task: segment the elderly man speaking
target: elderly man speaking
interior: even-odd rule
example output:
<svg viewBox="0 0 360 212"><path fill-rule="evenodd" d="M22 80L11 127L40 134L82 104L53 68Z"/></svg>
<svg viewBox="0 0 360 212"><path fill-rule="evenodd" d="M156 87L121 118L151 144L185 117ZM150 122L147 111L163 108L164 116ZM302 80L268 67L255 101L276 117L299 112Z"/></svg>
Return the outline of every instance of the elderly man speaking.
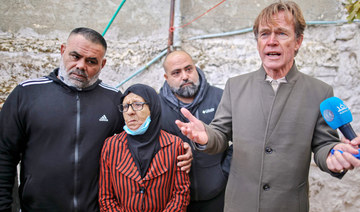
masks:
<svg viewBox="0 0 360 212"><path fill-rule="evenodd" d="M333 89L325 83L304 74L298 71L294 58L301 45L306 24L299 6L293 2L278 2L266 7L257 18L254 25L254 32L262 65L259 70L229 79L226 84L223 96L214 119L209 125L205 125L190 114L186 109L182 108L182 113L189 119L190 123L184 123L177 120L176 124L188 138L198 143L198 149L210 153L217 153L225 150L229 139L233 141L234 150L230 174L225 197L225 211L232 212L244 211L249 212L257 211L276 212L304 212L309 211L308 191L309 187L308 180L309 169L312 151L316 163L322 170L340 179L345 174L344 170L352 169L360 165L359 161L349 153L357 154L357 149L349 144L339 143L337 132L329 127L321 115L319 108L320 103L327 98L333 96ZM342 150L344 154L336 151L334 155L329 154L331 149Z"/></svg>

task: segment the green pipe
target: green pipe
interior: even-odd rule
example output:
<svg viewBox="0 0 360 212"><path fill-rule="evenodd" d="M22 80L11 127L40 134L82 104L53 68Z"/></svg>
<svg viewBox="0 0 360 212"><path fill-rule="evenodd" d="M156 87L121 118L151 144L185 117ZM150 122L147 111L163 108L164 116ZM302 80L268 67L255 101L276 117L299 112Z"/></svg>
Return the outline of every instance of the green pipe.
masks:
<svg viewBox="0 0 360 212"><path fill-rule="evenodd" d="M309 25L314 25L329 24L341 24L350 23L346 20L337 20L333 21L308 21L306 22L308 26ZM359 22L358 20L354 20L354 22Z"/></svg>
<svg viewBox="0 0 360 212"><path fill-rule="evenodd" d="M118 88L125 83L138 74L142 72L146 69L152 64L158 60L167 53L167 49L164 50L158 55L144 66L129 77L125 80L120 83L120 84L115 87Z"/></svg>
<svg viewBox="0 0 360 212"><path fill-rule="evenodd" d="M119 6L117 10L110 21L102 34L102 36L104 36L112 23L120 10L125 2L127 1L125 0L123 0Z"/></svg>

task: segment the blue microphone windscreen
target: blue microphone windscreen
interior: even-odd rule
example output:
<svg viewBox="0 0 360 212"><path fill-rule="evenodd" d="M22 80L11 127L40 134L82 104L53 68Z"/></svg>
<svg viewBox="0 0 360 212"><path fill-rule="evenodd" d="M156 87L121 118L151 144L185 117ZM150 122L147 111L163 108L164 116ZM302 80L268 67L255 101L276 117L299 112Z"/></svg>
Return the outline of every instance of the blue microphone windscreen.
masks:
<svg viewBox="0 0 360 212"><path fill-rule="evenodd" d="M344 104L342 100L336 97L330 97L322 102L320 105L320 110L322 115L327 123L332 129L336 129L346 124L351 122L353 120L352 115L348 107Z"/></svg>

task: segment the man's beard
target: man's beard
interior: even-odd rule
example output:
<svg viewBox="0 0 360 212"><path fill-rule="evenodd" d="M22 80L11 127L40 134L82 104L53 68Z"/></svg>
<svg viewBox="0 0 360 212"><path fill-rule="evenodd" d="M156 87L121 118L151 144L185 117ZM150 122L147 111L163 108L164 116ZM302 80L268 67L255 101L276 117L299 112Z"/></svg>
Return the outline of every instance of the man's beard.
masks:
<svg viewBox="0 0 360 212"><path fill-rule="evenodd" d="M61 58L60 63L58 75L59 77L66 85L74 87L80 90L84 88L88 87L92 85L98 80L100 73L100 71L91 78L89 78L87 74L84 70L75 68L71 70L67 71L63 62L63 58ZM80 75L84 77L84 79L72 78L70 75L74 73Z"/></svg>
<svg viewBox="0 0 360 212"><path fill-rule="evenodd" d="M183 81L180 87L172 87L170 86L171 91L175 94L181 97L185 98L189 98L195 96L198 91L200 83L200 80L199 80L195 83L191 81L187 80L188 81ZM184 86L184 84L188 84L186 83L190 83L191 85Z"/></svg>

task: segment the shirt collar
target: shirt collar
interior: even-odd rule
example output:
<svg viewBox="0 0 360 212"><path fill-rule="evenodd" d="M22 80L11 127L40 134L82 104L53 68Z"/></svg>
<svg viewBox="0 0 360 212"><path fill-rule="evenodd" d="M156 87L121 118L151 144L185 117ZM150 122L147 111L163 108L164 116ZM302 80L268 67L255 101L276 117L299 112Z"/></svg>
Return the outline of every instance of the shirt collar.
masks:
<svg viewBox="0 0 360 212"><path fill-rule="evenodd" d="M286 77L285 76L279 79L275 80L276 81L280 84L281 83L287 83ZM266 74L266 78L265 81L269 81L270 82L274 81L274 79L270 77L270 76Z"/></svg>

